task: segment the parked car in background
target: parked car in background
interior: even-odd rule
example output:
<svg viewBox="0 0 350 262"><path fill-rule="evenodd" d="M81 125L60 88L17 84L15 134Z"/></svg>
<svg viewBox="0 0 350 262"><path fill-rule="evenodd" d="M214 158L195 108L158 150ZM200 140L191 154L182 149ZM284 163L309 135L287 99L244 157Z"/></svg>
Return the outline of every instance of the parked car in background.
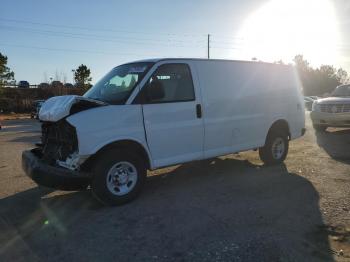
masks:
<svg viewBox="0 0 350 262"><path fill-rule="evenodd" d="M42 106L45 101L46 100L36 100L35 102L34 100L33 107L33 111L31 113L31 118L35 118L38 119L39 117L39 112Z"/></svg>
<svg viewBox="0 0 350 262"><path fill-rule="evenodd" d="M60 96L51 98L45 102L40 111L39 117L42 122L42 144L38 148L22 153L22 162L25 173L38 183L49 187L72 190L91 186L94 196L103 203L111 205L123 204L135 198L141 190L146 178L146 171L191 161L205 159L247 150L258 149L261 160L267 165L283 163L287 155L290 140L300 137L305 133L304 105L299 82L295 77L293 67L289 66L257 62L196 59L154 59L126 64L114 68L83 96Z"/></svg>
<svg viewBox="0 0 350 262"><path fill-rule="evenodd" d="M51 86L47 83L40 83L38 86L38 88L48 88Z"/></svg>
<svg viewBox="0 0 350 262"><path fill-rule="evenodd" d="M29 82L27 81L21 80L23 81L19 81L18 86L18 88L29 88L30 86Z"/></svg>
<svg viewBox="0 0 350 262"><path fill-rule="evenodd" d="M64 86L66 88L74 88L74 85L70 83L65 83Z"/></svg>
<svg viewBox="0 0 350 262"><path fill-rule="evenodd" d="M341 85L336 88L333 92L330 97L325 98L316 100L313 104L311 114L310 114L315 130L320 131L325 131L329 127L350 127L350 85Z"/></svg>
<svg viewBox="0 0 350 262"><path fill-rule="evenodd" d="M64 86L62 82L58 81L52 81L51 83L51 87L56 88L62 88Z"/></svg>

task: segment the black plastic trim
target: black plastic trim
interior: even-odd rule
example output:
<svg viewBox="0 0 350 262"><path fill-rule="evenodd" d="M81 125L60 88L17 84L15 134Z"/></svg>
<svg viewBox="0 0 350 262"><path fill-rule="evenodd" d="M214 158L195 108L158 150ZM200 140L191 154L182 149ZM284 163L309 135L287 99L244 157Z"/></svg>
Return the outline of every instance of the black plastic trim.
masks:
<svg viewBox="0 0 350 262"><path fill-rule="evenodd" d="M47 164L40 159L41 150L38 148L30 150L24 151L22 154L22 167L28 177L29 177L35 182L40 185L52 188L63 190L73 190L86 189L90 182L91 178L91 174L83 172L74 171L67 169L59 167L52 166Z"/></svg>

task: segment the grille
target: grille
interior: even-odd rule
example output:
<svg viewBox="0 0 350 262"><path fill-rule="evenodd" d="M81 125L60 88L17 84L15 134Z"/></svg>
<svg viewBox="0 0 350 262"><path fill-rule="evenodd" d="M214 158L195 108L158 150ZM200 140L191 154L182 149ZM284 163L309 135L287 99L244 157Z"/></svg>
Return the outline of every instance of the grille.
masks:
<svg viewBox="0 0 350 262"><path fill-rule="evenodd" d="M42 133L43 159L50 163L55 163L57 159L63 161L72 153L77 150L78 145L76 132L74 127L64 120L55 123L47 122L43 122L42 127Z"/></svg>
<svg viewBox="0 0 350 262"><path fill-rule="evenodd" d="M321 112L330 113L349 113L350 111L350 104L321 104L320 106Z"/></svg>

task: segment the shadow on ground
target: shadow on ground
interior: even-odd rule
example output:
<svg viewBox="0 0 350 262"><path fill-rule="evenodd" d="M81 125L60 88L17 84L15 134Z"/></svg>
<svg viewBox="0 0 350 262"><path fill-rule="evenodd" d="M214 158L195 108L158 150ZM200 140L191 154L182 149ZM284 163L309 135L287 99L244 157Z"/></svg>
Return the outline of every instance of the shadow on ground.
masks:
<svg viewBox="0 0 350 262"><path fill-rule="evenodd" d="M34 146L34 143L36 143L40 142L40 136L38 135L32 135L28 136L21 136L14 138L10 140L9 141L9 142L26 143L32 143Z"/></svg>
<svg viewBox="0 0 350 262"><path fill-rule="evenodd" d="M22 257L26 260L79 261L244 261L333 261L328 241L328 233L319 210L319 196L312 184L304 178L288 172L285 166L267 167L258 166L246 161L236 160L231 157L185 164L150 176L140 197L132 203L119 207L101 207L90 195L90 191L53 195L46 189L34 188L0 200L0 211L1 219L0 256L7 260L17 260Z"/></svg>
<svg viewBox="0 0 350 262"><path fill-rule="evenodd" d="M318 145L324 149L327 153L330 156L334 159L345 163L350 164L350 129L328 129L328 131L322 132L316 132L317 141Z"/></svg>

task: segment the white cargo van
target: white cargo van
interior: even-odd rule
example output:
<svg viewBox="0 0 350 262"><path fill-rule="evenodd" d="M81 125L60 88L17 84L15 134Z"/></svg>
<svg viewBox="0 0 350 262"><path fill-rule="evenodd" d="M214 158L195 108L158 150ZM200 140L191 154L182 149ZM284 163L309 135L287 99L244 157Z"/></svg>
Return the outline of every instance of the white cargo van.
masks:
<svg viewBox="0 0 350 262"><path fill-rule="evenodd" d="M288 141L304 135L304 105L298 78L293 66L241 61L186 59L156 59L130 63L116 67L98 82L83 96L66 96L54 97L46 101L40 110L39 117L42 122L42 141L38 148L23 152L22 161L25 172L39 184L54 188L70 190L91 186L93 194L104 203L112 205L125 203L136 197L145 181L147 168L151 170L167 166L224 155L245 150L257 149L264 164L276 164L284 161L288 151Z"/></svg>

